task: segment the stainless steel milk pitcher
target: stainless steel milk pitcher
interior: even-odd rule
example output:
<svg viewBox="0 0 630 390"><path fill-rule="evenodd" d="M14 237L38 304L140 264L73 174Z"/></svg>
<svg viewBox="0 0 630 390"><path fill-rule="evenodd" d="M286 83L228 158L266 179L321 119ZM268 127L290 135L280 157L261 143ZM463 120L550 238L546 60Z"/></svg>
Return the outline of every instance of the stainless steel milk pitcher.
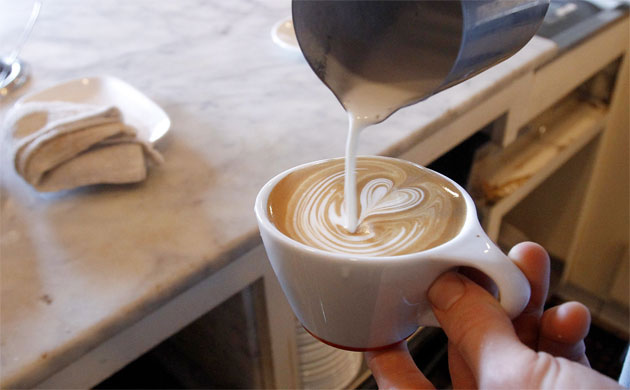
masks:
<svg viewBox="0 0 630 390"><path fill-rule="evenodd" d="M300 47L306 59L317 75L333 92L341 102L344 94L350 88L349 75L368 82L413 90L413 96L405 99L386 116L406 105L412 104L474 75L509 57L525 45L533 36L542 22L550 0L474 0L410 1L292 0L293 22Z"/></svg>

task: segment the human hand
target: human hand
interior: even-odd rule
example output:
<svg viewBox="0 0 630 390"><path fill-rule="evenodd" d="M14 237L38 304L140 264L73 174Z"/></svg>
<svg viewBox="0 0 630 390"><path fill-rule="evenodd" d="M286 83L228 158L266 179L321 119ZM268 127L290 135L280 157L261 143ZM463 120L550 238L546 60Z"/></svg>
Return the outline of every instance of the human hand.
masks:
<svg viewBox="0 0 630 390"><path fill-rule="evenodd" d="M449 339L448 350L449 369L454 388L526 389L535 388L621 388L615 381L591 369L585 354L584 340L590 325L590 315L586 307L576 302L569 302L542 312L549 288L549 259L545 250L537 244L521 243L510 250L509 256L523 272L529 281L532 291L530 301L522 313L511 322L499 304L490 293L461 274L447 272L435 281L428 293L435 315ZM434 387L416 367L404 342L389 349L365 354L367 362L380 388L409 388L430 389Z"/></svg>

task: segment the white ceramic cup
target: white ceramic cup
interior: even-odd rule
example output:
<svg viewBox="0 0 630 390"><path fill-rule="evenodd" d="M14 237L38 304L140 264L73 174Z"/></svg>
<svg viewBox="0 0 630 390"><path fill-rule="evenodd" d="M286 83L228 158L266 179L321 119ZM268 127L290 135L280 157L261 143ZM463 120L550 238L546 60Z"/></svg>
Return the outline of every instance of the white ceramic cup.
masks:
<svg viewBox="0 0 630 390"><path fill-rule="evenodd" d="M436 278L447 270L460 266L473 267L487 274L498 286L500 303L510 318L517 316L524 308L530 297L529 282L518 268L487 236L480 226L473 201L463 188L439 173L433 172L451 182L463 195L466 205L466 219L458 235L449 241L438 246L416 253L394 256L372 257L329 252L307 246L290 238L278 230L268 217L267 206L269 195L278 182L290 173L323 162L319 161L292 168L274 177L260 190L255 203L255 211L266 252L283 290L295 314L306 330L323 342L342 349L361 351L380 349L394 344L408 337L420 326L439 326L426 296L428 289Z"/></svg>

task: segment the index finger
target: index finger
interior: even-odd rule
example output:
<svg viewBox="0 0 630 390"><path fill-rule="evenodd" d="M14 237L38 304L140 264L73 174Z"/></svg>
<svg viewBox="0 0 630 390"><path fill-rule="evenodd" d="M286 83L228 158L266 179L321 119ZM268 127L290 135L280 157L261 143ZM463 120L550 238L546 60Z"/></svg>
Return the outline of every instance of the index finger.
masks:
<svg viewBox="0 0 630 390"><path fill-rule="evenodd" d="M523 242L513 247L510 251L508 255L523 273L530 283L531 289L531 294L529 302L521 314L513 320L514 327L519 338L526 345L535 350L537 349L539 334L539 324L543 311L549 288L550 262L549 257L545 249L541 246L532 242Z"/></svg>
<svg viewBox="0 0 630 390"><path fill-rule="evenodd" d="M364 356L369 367L380 389L434 389L434 387L421 372L415 364L409 352L405 340L392 347L384 350L366 352Z"/></svg>

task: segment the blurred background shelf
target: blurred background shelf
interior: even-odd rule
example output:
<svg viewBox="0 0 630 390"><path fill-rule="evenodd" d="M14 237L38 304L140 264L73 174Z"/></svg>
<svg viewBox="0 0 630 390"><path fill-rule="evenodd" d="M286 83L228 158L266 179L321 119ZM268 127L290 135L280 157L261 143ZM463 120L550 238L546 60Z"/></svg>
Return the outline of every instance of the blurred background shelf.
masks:
<svg viewBox="0 0 630 390"><path fill-rule="evenodd" d="M482 156L473 167L470 178L469 188L476 200L483 216L484 227L492 239L498 239L502 218L520 202L593 140L605 126L607 111L606 107L578 99L577 94L572 94L560 103L538 117L525 128L526 133L506 148L498 148L494 143L479 152Z"/></svg>
<svg viewBox="0 0 630 390"><path fill-rule="evenodd" d="M626 341L630 327L629 300L628 242L630 213L628 209L629 178L628 145L628 57L622 56L607 63L565 94L522 126L509 144L488 143L478 149L469 175L468 188L476 202L483 225L490 237L506 250L516 243L526 239L540 243L548 250L556 266L557 274L554 293L561 300L577 300L586 304L591 311L594 323ZM585 59L584 54L571 54L575 57ZM553 92L553 87L544 87L549 94ZM536 89L545 84L536 83ZM538 73L545 74L544 68Z"/></svg>

